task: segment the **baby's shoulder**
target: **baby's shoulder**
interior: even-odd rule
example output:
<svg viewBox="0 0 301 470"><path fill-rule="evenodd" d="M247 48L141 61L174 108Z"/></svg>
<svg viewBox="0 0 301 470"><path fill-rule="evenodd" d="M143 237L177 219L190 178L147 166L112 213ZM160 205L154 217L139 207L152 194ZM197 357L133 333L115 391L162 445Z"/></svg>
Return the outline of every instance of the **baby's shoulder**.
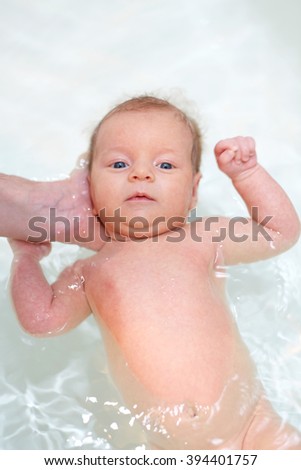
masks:
<svg viewBox="0 0 301 470"><path fill-rule="evenodd" d="M207 218L203 217L192 221L185 226L185 239L191 253L195 253L196 256L200 255L203 260L208 259L208 261L212 260L215 256L216 248L216 243L214 243L214 231L209 226L207 221L206 223Z"/></svg>

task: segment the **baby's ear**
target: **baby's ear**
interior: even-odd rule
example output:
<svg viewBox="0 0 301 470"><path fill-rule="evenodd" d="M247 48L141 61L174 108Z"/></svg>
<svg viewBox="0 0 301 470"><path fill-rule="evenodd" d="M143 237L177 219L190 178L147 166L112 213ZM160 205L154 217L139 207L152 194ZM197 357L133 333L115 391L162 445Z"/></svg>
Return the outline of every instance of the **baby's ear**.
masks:
<svg viewBox="0 0 301 470"><path fill-rule="evenodd" d="M196 207L198 199L198 189L200 181L202 177L202 176L201 172L198 172L194 175L193 180L192 194L190 210Z"/></svg>

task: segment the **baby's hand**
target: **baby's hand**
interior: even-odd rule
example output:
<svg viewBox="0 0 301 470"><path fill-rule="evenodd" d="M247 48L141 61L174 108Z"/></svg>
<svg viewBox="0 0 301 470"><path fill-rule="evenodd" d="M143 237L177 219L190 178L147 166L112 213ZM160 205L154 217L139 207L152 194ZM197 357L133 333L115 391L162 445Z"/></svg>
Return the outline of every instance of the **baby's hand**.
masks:
<svg viewBox="0 0 301 470"><path fill-rule="evenodd" d="M234 179L246 171L256 166L257 164L257 159L255 147L255 140L251 137L235 137L219 141L216 145L214 149L215 154L219 168L228 176L232 179Z"/></svg>
<svg viewBox="0 0 301 470"><path fill-rule="evenodd" d="M48 242L37 244L39 243L31 243L23 241L12 239L7 239L10 245L15 256L19 256L28 255L32 258L39 260L46 256L50 253L51 249L51 244Z"/></svg>

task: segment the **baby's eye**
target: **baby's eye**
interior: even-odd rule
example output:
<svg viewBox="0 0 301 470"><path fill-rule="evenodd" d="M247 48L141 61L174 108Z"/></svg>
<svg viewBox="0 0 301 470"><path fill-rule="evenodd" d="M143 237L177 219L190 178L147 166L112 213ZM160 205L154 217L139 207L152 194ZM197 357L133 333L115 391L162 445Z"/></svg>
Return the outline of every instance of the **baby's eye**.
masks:
<svg viewBox="0 0 301 470"><path fill-rule="evenodd" d="M124 168L128 165L125 162L121 161L116 161L118 162L114 162L114 165L113 163L112 168L120 169L123 168Z"/></svg>
<svg viewBox="0 0 301 470"><path fill-rule="evenodd" d="M159 165L160 168L168 170L173 168L173 165L171 163L167 162L163 162L160 164Z"/></svg>

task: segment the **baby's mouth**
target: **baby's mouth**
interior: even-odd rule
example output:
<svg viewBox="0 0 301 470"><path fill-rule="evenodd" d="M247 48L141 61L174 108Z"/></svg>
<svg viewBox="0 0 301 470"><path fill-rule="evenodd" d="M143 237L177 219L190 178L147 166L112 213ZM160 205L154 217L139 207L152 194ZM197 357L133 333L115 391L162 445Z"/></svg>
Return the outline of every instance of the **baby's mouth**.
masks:
<svg viewBox="0 0 301 470"><path fill-rule="evenodd" d="M134 192L130 197L125 200L131 202L138 202L136 201L145 202L154 201L154 200L151 196L146 193L142 192Z"/></svg>

